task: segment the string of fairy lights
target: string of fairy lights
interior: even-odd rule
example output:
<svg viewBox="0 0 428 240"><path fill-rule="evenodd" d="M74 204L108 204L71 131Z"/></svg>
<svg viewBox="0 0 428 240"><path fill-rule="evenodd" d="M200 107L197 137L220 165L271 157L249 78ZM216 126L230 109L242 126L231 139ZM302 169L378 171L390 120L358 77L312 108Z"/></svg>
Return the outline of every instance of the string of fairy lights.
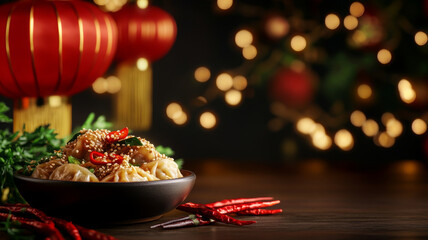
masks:
<svg viewBox="0 0 428 240"><path fill-rule="evenodd" d="M310 111L299 111L288 108L275 101L269 106L274 117L267 125L271 131L280 131L287 121L295 124L296 131L306 137L315 148L322 150L327 150L335 146L344 151L353 149L355 142L352 130L341 127L331 130L327 127L325 122L306 113ZM214 96L207 94L202 94L195 99L205 105L220 95L228 106L237 107L245 100L243 92L254 82L248 80L246 74L237 74L232 70L215 73L211 72L208 66L197 66L194 71L194 81L203 84L209 84L218 92ZM383 113L381 119L377 120L369 117L360 109L355 109L345 116L345 122L349 122L355 127L361 130L363 134L372 139L377 146L387 148L394 146L396 139L402 135L403 131L407 127L399 117L390 112ZM360 2L356 1L349 5L349 14L341 19L336 13L330 13L325 16L323 24L323 30L333 32L343 26L350 34L348 41L349 46L363 46L372 42L380 41L382 33L374 25L370 28L365 25L368 20L364 18L365 6ZM319 36L292 33L292 24L284 17L275 15L269 18L263 25L264 31L273 39L283 39L287 36L289 49L304 59L294 59L290 66L296 68L306 68L305 58L314 58L314 52L311 45ZM251 29L243 27L234 33L234 41L241 53L245 64L256 60L260 53L258 44ZM184 125L190 121L192 114L185 105L177 101L172 101L166 106L165 113L172 123L178 126ZM400 78L395 85L401 101L409 105L415 102L417 95L414 84L410 78ZM120 90L120 80L112 76L107 78L100 78L93 85L93 90L99 94L107 92L113 94ZM205 129L215 129L220 116L212 110L197 112L198 124ZM355 87L356 97L362 101L370 101L376 93L371 83L361 82ZM428 115L422 115L412 119L409 127L415 135L424 135L427 130ZM379 47L375 54L379 65L389 65L394 57L394 49L386 47ZM116 11L128 1L94 0L95 3L109 11ZM423 30L417 29L411 33L414 37L414 43L418 46L425 46L428 41L428 36ZM222 11L230 11L233 6L238 4L231 0L216 0L216 7ZM144 59L139 59L136 63L139 69L144 70ZM148 0L138 0L138 5L143 8L148 5ZM272 60L268 58L263 64L267 64Z"/></svg>

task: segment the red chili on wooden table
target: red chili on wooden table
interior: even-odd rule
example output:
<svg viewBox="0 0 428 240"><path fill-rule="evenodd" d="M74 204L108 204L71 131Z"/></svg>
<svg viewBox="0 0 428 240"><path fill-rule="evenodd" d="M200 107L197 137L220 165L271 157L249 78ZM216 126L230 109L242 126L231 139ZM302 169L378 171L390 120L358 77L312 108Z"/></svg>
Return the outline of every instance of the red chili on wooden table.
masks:
<svg viewBox="0 0 428 240"><path fill-rule="evenodd" d="M48 239L53 240L62 240L64 239L57 227L57 226L62 229L67 233L75 240L87 239L90 240L117 240L116 238L93 230L84 228L62 219L48 216L43 212L28 205L20 204L8 204L4 205L0 205L0 220L10 220L21 225L23 227L29 230L44 236ZM33 218L22 217L13 215L14 214L20 215L25 214L30 214ZM39 220L34 219L34 217L38 218Z"/></svg>
<svg viewBox="0 0 428 240"><path fill-rule="evenodd" d="M92 151L90 154L90 162L96 165L105 165L109 163L116 163L121 164L123 161L124 160L122 156L116 154L112 154L106 155L102 153L96 151Z"/></svg>
<svg viewBox="0 0 428 240"><path fill-rule="evenodd" d="M109 143L114 143L120 140L125 139L128 135L129 131L127 127L124 128L120 130L110 132L106 137L106 141Z"/></svg>
<svg viewBox="0 0 428 240"><path fill-rule="evenodd" d="M209 223L205 221L214 222L216 221L238 225L246 225L256 223L255 221L242 221L231 217L226 214L233 213L240 215L269 215L281 213L283 209L261 209L261 208L275 205L280 203L279 199L274 201L272 197L260 197L256 198L248 198L228 199L207 204L201 204L188 202L180 205L176 209L195 214L187 217L170 221L152 226L152 228L161 226L163 228L173 228L187 226L196 226L200 217L203 226Z"/></svg>

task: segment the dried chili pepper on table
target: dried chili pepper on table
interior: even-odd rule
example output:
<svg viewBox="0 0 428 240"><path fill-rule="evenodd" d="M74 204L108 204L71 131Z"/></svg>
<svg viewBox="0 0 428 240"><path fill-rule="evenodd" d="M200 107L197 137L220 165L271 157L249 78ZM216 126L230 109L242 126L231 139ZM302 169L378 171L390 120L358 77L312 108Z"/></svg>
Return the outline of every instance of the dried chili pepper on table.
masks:
<svg viewBox="0 0 428 240"><path fill-rule="evenodd" d="M63 229L75 240L87 239L88 240L117 240L116 238L96 231L91 229L87 229L74 224L71 222L61 219L53 217L48 216L43 212L35 208L30 207L29 205L17 204L9 204L0 206L0 220L5 220L10 216L10 220L18 222L24 227L45 236L48 234L58 234L50 237L51 240L60 240L64 239L59 230L55 227L58 226ZM11 212L19 214L27 213L39 219L40 221L34 219L23 217L18 217L8 213ZM48 228L52 230L48 230Z"/></svg>
<svg viewBox="0 0 428 240"><path fill-rule="evenodd" d="M255 221L244 221L233 218L227 215L221 213L215 209L208 208L199 204L191 203L185 203L177 207L177 209L185 211L190 213L199 214L203 216L204 217L220 222L231 224L242 226L243 225L247 225L252 224L257 222Z"/></svg>
<svg viewBox="0 0 428 240"><path fill-rule="evenodd" d="M221 207L228 205L238 204L263 201L273 200L273 197L258 197L256 198L246 198L228 199L211 203L205 204L206 207L214 208Z"/></svg>
<svg viewBox="0 0 428 240"><path fill-rule="evenodd" d="M280 201L278 200L273 200L275 201L259 202L245 203L232 205L228 205L223 207L217 208L216 209L219 213L223 214L232 213L243 211L249 209L257 209L259 208L272 206L280 203Z"/></svg>
<svg viewBox="0 0 428 240"><path fill-rule="evenodd" d="M9 213L0 213L0 220L6 220L8 219L12 221L17 224L18 224L27 229L32 230L44 236L48 239L53 240L64 240L64 238L58 230L53 226L47 223L42 222L35 220L28 219L28 220L22 217L17 217Z"/></svg>
<svg viewBox="0 0 428 240"><path fill-rule="evenodd" d="M282 211L282 209L251 209L247 209L245 210L241 210L243 211L235 212L239 215L271 215L279 213L283 212Z"/></svg>

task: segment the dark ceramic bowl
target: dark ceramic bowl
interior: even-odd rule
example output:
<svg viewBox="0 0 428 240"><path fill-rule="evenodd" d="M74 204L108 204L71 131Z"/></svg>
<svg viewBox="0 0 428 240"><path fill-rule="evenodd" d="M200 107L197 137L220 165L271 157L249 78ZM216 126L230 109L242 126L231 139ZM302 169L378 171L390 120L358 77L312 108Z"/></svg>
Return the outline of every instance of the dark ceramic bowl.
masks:
<svg viewBox="0 0 428 240"><path fill-rule="evenodd" d="M191 191L195 182L196 177L194 173L186 170L182 170L183 177L169 180L162 180L146 182L126 182L114 183L92 182L81 182L50 180L38 179L18 174L14 175L15 184L23 197L30 205L43 211L49 215L56 216L82 224L91 225L126 224L153 220L174 209L181 203L182 203Z"/></svg>

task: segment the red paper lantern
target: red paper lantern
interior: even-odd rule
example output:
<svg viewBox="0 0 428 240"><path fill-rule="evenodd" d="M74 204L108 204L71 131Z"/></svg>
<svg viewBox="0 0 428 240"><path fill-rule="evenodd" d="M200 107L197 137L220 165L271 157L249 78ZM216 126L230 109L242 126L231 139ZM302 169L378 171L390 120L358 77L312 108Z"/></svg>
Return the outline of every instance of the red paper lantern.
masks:
<svg viewBox="0 0 428 240"><path fill-rule="evenodd" d="M271 96L276 100L281 102L285 105L291 107L298 108L303 107L310 103L313 98L314 93L315 89L314 85L314 78L308 71L302 70L297 71L293 69L287 68L283 68L278 71L274 76L271 83L270 88Z"/></svg>
<svg viewBox="0 0 428 240"><path fill-rule="evenodd" d="M145 58L151 62L159 59L165 55L171 48L175 40L177 32L177 28L174 18L169 14L160 8L153 6L149 6L143 10L135 5L127 5L117 12L113 13L113 16L116 21L118 29L118 47L116 55L116 59L120 61L133 60L140 58Z"/></svg>
<svg viewBox="0 0 428 240"><path fill-rule="evenodd" d="M117 44L117 29L114 21L111 16L103 12L90 3L76 0L62 1L55 1L36 0L32 1L21 1L0 6L0 94L11 98L32 97L45 97L51 95L70 95L83 90L90 86L95 79L103 74L109 66L115 53Z"/></svg>

